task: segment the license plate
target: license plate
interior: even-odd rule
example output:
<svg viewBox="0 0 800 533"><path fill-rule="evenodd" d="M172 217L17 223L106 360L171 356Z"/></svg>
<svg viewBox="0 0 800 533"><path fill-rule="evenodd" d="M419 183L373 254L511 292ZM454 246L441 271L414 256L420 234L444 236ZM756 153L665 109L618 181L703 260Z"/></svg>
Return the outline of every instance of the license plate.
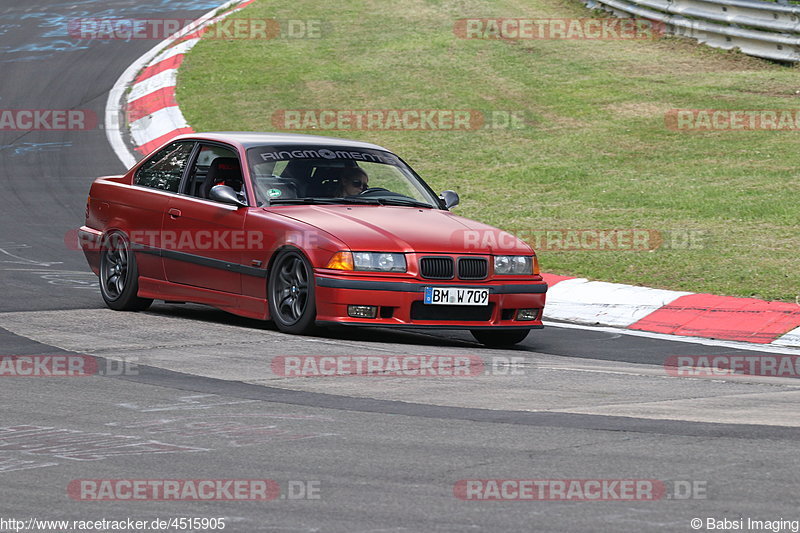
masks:
<svg viewBox="0 0 800 533"><path fill-rule="evenodd" d="M467 288L445 287L425 287L424 292L424 304L437 305L452 305L483 306L488 305L489 295L489 288Z"/></svg>

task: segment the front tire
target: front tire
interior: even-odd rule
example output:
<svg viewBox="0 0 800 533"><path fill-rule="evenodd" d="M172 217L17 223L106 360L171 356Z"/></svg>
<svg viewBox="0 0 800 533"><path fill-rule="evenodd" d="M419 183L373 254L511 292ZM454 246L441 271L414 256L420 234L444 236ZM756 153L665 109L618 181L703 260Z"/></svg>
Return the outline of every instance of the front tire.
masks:
<svg viewBox="0 0 800 533"><path fill-rule="evenodd" d="M130 244L122 233L112 233L105 237L101 250L100 271L100 284L101 294L107 306L112 309L123 311L140 311L145 310L152 304L153 299L138 298L138 270L135 255L131 250Z"/></svg>
<svg viewBox="0 0 800 533"><path fill-rule="evenodd" d="M308 334L314 331L316 314L315 289L313 270L307 259L299 251L291 250L281 252L275 261L271 270L268 283L268 301L270 316L280 331L293 334Z"/></svg>
<svg viewBox="0 0 800 533"><path fill-rule="evenodd" d="M471 333L477 341L487 346L494 347L514 345L524 340L529 335L530 329L491 329L489 330L471 330Z"/></svg>

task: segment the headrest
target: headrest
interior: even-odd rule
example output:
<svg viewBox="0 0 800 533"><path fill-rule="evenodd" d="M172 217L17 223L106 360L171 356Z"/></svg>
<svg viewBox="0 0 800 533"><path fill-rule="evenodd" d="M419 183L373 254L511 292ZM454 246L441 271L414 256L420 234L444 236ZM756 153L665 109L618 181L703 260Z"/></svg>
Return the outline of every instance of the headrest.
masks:
<svg viewBox="0 0 800 533"><path fill-rule="evenodd" d="M222 181L235 180L242 181L242 173L238 158L224 157L218 157L212 161L209 169L208 174L218 181Z"/></svg>

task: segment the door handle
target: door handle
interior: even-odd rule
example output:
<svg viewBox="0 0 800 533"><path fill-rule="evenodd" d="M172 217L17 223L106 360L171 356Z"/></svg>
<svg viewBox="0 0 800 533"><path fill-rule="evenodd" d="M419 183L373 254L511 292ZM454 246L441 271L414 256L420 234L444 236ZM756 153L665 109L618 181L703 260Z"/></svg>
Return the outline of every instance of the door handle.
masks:
<svg viewBox="0 0 800 533"><path fill-rule="evenodd" d="M174 219L180 217L182 213L179 209L174 208L170 208L168 211L169 216Z"/></svg>

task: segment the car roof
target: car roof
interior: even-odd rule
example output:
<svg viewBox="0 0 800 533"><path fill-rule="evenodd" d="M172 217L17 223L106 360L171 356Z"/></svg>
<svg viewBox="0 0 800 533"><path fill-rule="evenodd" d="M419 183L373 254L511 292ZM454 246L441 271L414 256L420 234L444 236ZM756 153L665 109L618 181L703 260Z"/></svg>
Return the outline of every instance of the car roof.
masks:
<svg viewBox="0 0 800 533"><path fill-rule="evenodd" d="M255 132L204 132L181 135L181 139L203 139L237 143L246 149L252 147L266 145L274 146L323 145L330 147L375 149L385 151L390 151L378 145L359 141L332 137L302 134Z"/></svg>

